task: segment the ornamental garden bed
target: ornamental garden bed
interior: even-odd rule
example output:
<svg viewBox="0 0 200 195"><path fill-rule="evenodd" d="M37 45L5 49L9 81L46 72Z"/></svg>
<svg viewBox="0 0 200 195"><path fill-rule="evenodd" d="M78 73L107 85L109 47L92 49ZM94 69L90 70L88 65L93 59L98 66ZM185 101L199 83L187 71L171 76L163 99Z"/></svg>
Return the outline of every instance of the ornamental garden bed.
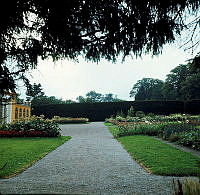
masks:
<svg viewBox="0 0 200 195"><path fill-rule="evenodd" d="M110 129L116 138L124 136L136 135L140 135L157 136L165 140L194 149L200 151L200 115L193 115L175 114L167 116L163 116L157 115L145 116L143 113L142 117L134 116L125 116L127 117L118 116L107 119L105 121L112 124L116 126Z"/></svg>
<svg viewBox="0 0 200 195"><path fill-rule="evenodd" d="M88 123L89 121L89 119L87 118L78 118L64 117L54 116L51 120L57 123L62 124L81 124Z"/></svg>
<svg viewBox="0 0 200 195"><path fill-rule="evenodd" d="M0 127L0 137L57 137L61 135L60 133L61 129L59 127L58 123L52 120L46 119L45 120L43 116L40 117L32 116L30 120L27 121L25 120L16 121L8 124L1 124Z"/></svg>
<svg viewBox="0 0 200 195"><path fill-rule="evenodd" d="M150 115L146 115L140 111L140 116L132 112L131 115L125 116L121 114L110 118L106 120L105 124L116 139L117 139L136 161L140 163L147 171L151 173L160 175L183 176L200 176L200 156L193 156L192 154L179 150L156 139L155 136L167 141L174 142L177 144L188 147L195 150L200 150L200 127L199 129L200 116L198 115L194 116L181 114L175 114L167 116L162 115L155 115L151 113Z"/></svg>

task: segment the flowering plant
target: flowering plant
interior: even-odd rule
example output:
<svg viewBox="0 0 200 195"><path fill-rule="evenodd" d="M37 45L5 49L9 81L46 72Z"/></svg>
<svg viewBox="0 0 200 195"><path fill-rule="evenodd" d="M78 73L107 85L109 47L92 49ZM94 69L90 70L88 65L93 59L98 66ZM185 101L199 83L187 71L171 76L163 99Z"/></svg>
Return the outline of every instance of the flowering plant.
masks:
<svg viewBox="0 0 200 195"><path fill-rule="evenodd" d="M60 132L61 130L56 122L46 119L45 120L43 116L40 117L34 116L33 115L29 121L23 120L17 121L7 124L3 124L0 126L0 130L1 130L0 136L4 136L4 138L7 134L9 138L13 133L13 137L18 136L22 137L23 136L44 137L44 136L49 137L55 137L60 135Z"/></svg>

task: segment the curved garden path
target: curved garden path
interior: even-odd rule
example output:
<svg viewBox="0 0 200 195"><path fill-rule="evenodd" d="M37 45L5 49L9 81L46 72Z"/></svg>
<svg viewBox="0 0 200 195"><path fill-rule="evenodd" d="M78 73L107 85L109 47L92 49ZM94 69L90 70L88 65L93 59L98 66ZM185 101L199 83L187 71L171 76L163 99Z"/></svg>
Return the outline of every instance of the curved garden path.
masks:
<svg viewBox="0 0 200 195"><path fill-rule="evenodd" d="M63 135L71 135L73 138L49 154L22 173L15 177L8 179L0 179L0 193L5 194L9 193L26 194L30 193L33 194L90 194L165 194L173 194L172 185L172 177L167 177L151 175L148 173L135 162L111 134L106 126L101 122L95 122L95 123L76 125L61 125Z"/></svg>

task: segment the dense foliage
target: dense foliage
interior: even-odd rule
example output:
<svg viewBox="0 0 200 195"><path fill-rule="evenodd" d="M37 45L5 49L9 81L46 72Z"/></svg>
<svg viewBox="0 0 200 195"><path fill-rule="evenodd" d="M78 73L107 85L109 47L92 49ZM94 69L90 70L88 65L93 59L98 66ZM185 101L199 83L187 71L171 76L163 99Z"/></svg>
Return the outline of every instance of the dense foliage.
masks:
<svg viewBox="0 0 200 195"><path fill-rule="evenodd" d="M148 78L143 78L142 80L138 80L136 84L135 84L130 92L130 97L135 97L135 100L154 100L158 99L159 100L164 99L162 92L162 88L164 84L164 82L158 79Z"/></svg>
<svg viewBox="0 0 200 195"><path fill-rule="evenodd" d="M118 0L114 1L102 0L97 1L87 0L75 0L71 1L61 0L59 2L54 0L47 0L43 1L37 0L7 0L1 5L0 16L1 20L0 35L0 89L2 93L6 89L15 89L15 79L22 79L26 80L24 73L31 68L36 68L38 57L45 59L50 56L55 60L63 58L77 59L78 55L82 55L88 60L98 61L102 58L109 60L115 61L118 55L122 55L124 58L132 53L137 56L141 56L144 53L152 52L152 54L157 54L161 51L164 44L171 43L175 40L175 36L181 32L184 27L189 27L194 30L199 21L198 17L193 23L187 26L185 14L193 14L198 13L198 9L200 4L200 0L173 0L175 1L151 0L140 1L134 0ZM192 36L190 41L194 41Z"/></svg>
<svg viewBox="0 0 200 195"><path fill-rule="evenodd" d="M111 93L105 94L106 95L99 93L98 93L94 91L91 91L87 93L86 96L87 97L79 96L75 99L79 102L77 103L88 103L103 102L115 102L124 101L119 99L119 98L116 97L118 96Z"/></svg>
<svg viewBox="0 0 200 195"><path fill-rule="evenodd" d="M169 72L171 73L167 75L165 82L162 81L157 79L149 78L144 78L140 80L138 80L136 84L135 83L130 93L130 97L135 97L135 100L183 100L200 99L200 85L199 87L200 79L200 73L199 71L194 69L191 63L190 63L186 65L180 65L176 67Z"/></svg>

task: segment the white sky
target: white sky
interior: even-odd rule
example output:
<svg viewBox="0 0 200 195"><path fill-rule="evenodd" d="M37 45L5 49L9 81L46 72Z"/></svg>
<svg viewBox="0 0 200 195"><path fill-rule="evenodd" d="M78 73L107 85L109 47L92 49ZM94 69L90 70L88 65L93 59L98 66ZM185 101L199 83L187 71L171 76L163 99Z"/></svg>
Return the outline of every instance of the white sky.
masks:
<svg viewBox="0 0 200 195"><path fill-rule="evenodd" d="M113 93L119 98L125 100L133 100L133 98L129 98L129 93L135 83L139 80L146 77L154 78L158 79L165 80L167 74L174 68L180 64L185 64L188 57L182 50L177 49L174 47L167 46L163 51L163 54L161 54L152 58L150 55L144 56L141 60L140 58L136 59L127 58L125 62L121 64L121 60L120 60L114 64L103 59L100 63L85 62L81 57L78 64L71 61L65 60L54 63L50 60L43 61L39 61L37 69L31 72L32 76L31 81L33 83L41 83L42 87L44 91L47 96L55 96L64 100L68 99L75 100L80 95L85 96L86 93L92 90L102 94Z"/></svg>

